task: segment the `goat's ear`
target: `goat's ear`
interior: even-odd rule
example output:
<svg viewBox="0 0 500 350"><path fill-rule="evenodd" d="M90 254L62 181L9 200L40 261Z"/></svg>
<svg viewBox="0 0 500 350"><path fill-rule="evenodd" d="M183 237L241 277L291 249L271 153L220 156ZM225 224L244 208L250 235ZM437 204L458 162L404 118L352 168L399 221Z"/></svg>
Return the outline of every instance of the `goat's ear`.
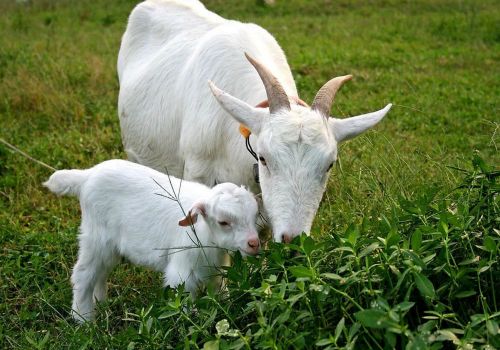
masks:
<svg viewBox="0 0 500 350"><path fill-rule="evenodd" d="M178 222L179 226L185 227L193 225L197 222L198 215L201 214L202 216L206 216L205 205L203 202L198 202L194 204L193 205L186 216Z"/></svg>
<svg viewBox="0 0 500 350"><path fill-rule="evenodd" d="M348 118L343 119L329 118L329 122L334 134L335 138L337 142L341 142L352 138L358 135L372 127L378 123L387 113L391 108L393 104L388 104L386 107L378 111L366 114Z"/></svg>
<svg viewBox="0 0 500 350"><path fill-rule="evenodd" d="M241 100L232 96L216 87L210 80L209 85L212 92L216 99L223 109L227 112L236 120L247 127L252 133L257 134L260 132L262 123L269 114L268 109L258 108L253 107Z"/></svg>

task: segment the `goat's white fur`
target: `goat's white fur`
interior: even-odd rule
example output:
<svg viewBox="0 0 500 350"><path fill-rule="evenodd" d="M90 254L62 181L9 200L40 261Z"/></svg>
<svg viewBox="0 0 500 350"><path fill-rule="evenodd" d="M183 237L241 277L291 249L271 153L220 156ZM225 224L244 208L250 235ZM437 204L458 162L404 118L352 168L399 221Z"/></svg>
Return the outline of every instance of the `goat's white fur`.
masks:
<svg viewBox="0 0 500 350"><path fill-rule="evenodd" d="M252 167L255 161L245 148L244 140L238 132L238 122L249 127L253 134L251 141L258 154L265 158L267 165L259 164L263 202L277 241L309 231L326 185L328 176L327 169L337 158L337 143L355 136L376 124L390 109L391 105L377 112L348 119L328 119L315 110L294 103L297 91L289 66L282 50L274 38L264 29L256 25L227 20L207 10L199 1L162 0L150 0L137 5L130 16L127 28L122 40L118 61L118 71L120 83L119 112L123 142L129 159L162 171L168 169L171 174L209 185L226 181L243 184L255 191L260 191L254 181ZM261 79L245 57L244 52L258 60L276 76L291 100L291 110L270 115L269 109L258 109L253 107L267 98ZM212 85L213 97L207 86L207 80L215 81L227 94Z"/></svg>
<svg viewBox="0 0 500 350"><path fill-rule="evenodd" d="M243 188L230 183L220 184L211 189L201 184L180 180L135 163L121 160L109 160L87 170L63 170L55 172L44 185L58 195L74 195L80 198L82 221L80 230L78 259L71 278L73 286L73 316L78 322L94 318L94 298L100 300L105 299L107 275L122 255L132 262L164 273L164 284L173 287L185 282L185 288L194 295L208 283L216 283L217 268L224 263L226 250L239 250L244 254L256 254L259 248L258 237L255 225L258 204L252 194ZM193 228L179 226L186 225L187 217L179 221L184 215L183 208L194 223ZM179 202L163 197L175 194Z"/></svg>

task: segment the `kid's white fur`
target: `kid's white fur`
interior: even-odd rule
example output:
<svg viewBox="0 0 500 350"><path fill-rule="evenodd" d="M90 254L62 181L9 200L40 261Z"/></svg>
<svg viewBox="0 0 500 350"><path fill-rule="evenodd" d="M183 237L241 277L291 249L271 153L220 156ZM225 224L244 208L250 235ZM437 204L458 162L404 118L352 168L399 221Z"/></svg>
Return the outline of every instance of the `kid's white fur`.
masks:
<svg viewBox="0 0 500 350"><path fill-rule="evenodd" d="M229 183L220 184L211 189L201 184L180 180L138 164L122 160L109 160L86 170L57 170L44 185L57 195L74 195L80 198L82 217L79 239L78 260L74 267L71 279L73 286L73 316L78 322L94 319L94 301L106 298L106 280L109 273L123 255L133 263L164 272L164 285L175 287L184 282L186 290L195 295L209 283L218 283L217 269L225 262L226 250L239 250L244 254L256 254L260 248L255 224L258 204L252 194L242 187Z"/></svg>

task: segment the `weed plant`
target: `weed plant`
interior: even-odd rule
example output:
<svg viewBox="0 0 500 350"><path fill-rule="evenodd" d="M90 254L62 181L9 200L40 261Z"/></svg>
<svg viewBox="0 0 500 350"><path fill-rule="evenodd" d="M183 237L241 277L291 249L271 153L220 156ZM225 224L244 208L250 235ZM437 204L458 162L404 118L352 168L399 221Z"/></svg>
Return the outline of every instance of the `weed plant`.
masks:
<svg viewBox="0 0 500 350"><path fill-rule="evenodd" d="M61 267L60 262L66 260L56 252L35 253L28 247L22 252L9 249L4 271L15 271L19 266L30 271L19 281L13 273L7 273L8 286L3 288L4 297L12 287L38 290L38 302L47 304L41 309L49 315L32 314L32 305L20 305L18 322L31 328L50 328L41 334L29 330L20 341L11 332L3 335L6 344L39 348L58 348L58 338L51 338L51 331L64 339L68 348L156 348L253 349L317 348L334 349L443 349L456 347L463 349L494 349L500 347L498 302L500 286L500 270L498 260L500 242L499 171L491 169L478 155L473 160L474 170L456 169L463 173L463 180L452 192L436 189L411 200L400 197L398 205L379 217L351 223L344 232L332 232L318 240L302 235L287 245L271 242L259 256L243 258L238 252L232 256L232 265L223 271L227 284L223 290L209 290L206 295L195 301L182 288L165 290L153 301L143 301L149 306L130 311L125 300L134 296L136 290L130 287L100 305L97 322L77 326L68 318L67 297L60 296L70 292L67 281L53 282L51 275ZM56 318L52 325L37 325L38 317L52 319L54 314ZM59 296L49 298L48 292Z"/></svg>

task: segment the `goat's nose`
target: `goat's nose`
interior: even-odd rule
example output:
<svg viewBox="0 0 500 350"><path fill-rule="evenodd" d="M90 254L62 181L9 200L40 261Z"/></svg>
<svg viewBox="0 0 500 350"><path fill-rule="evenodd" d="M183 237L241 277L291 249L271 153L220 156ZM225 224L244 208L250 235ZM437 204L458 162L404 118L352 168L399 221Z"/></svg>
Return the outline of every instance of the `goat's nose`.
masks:
<svg viewBox="0 0 500 350"><path fill-rule="evenodd" d="M260 244L260 242L258 238L254 238L256 239L252 239L248 240L248 246L253 249L255 249L259 248Z"/></svg>
<svg viewBox="0 0 500 350"><path fill-rule="evenodd" d="M281 237L282 242L285 243L290 243L292 240L292 236L288 234L282 234Z"/></svg>

